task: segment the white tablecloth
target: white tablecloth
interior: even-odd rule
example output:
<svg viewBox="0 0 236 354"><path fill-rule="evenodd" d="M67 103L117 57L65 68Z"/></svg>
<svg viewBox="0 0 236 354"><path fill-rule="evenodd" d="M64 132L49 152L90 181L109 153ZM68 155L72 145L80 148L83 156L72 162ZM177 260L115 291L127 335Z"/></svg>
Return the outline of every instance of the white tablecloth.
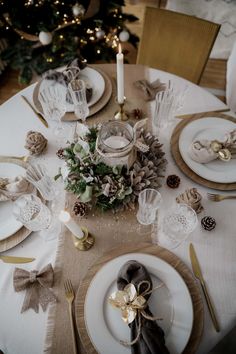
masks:
<svg viewBox="0 0 236 354"><path fill-rule="evenodd" d="M206 199L207 188L196 186L204 197L203 202L206 214L213 216L217 221L217 228L211 232L202 231L200 225L189 239L173 251L190 267L188 247L190 241L194 243L202 267L203 273L214 302L221 329L221 333L216 333L211 322L207 308L205 306L205 325L204 334L197 354L207 353L230 329L236 322L236 243L234 218L235 214L235 201L227 201L213 204ZM30 310L22 314L20 312L25 292L14 293L12 278L15 265L7 264L0 262L0 349L6 354L39 354L43 352L43 348L47 317L47 312L43 314L42 310L37 314ZM0 107L0 155L23 155L27 153L24 147L26 133L30 130L41 131L49 141L47 153L42 159L50 170L51 175L55 175L57 171L57 161L55 154L57 147L52 131L44 127L20 97L22 93L31 99L34 85L27 88L10 99ZM179 89L187 84L189 88L184 106L179 113L192 113L225 108L224 104L215 97L196 85L177 77L151 68L149 72L151 82L159 77L163 82L171 79ZM44 242L37 233L34 233L23 242L5 254L20 256L32 256L37 259L32 263L20 265L24 269L30 270L34 269L38 270L50 262L54 265L57 240ZM176 195L188 188L197 185L182 174L175 165L169 151L168 137L163 136L164 148L169 162L166 175L174 173L181 177L181 186L176 190L172 190L165 186L160 189L164 200L163 211L173 203Z"/></svg>

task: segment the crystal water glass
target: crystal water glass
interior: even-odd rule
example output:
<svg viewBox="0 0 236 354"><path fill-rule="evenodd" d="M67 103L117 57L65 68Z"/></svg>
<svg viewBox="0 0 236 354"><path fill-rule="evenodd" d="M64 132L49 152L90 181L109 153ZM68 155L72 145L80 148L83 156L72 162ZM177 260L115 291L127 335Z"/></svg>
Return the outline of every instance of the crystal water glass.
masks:
<svg viewBox="0 0 236 354"><path fill-rule="evenodd" d="M155 102L155 110L152 122L152 126L153 132L154 134L159 135L160 131L163 129L167 128L170 123L172 120L176 106L175 94L173 90L174 89L166 89L168 90L158 92L156 95Z"/></svg>
<svg viewBox="0 0 236 354"><path fill-rule="evenodd" d="M197 225L198 221L196 212L189 206L185 204L176 204L163 218L160 229L158 230L157 239L157 243L161 246L165 247L170 249L175 248L188 238L188 237L195 229Z"/></svg>
<svg viewBox="0 0 236 354"><path fill-rule="evenodd" d="M63 85L55 82L51 83L49 80L45 80L43 85L41 84L42 89L39 93L38 98L40 102L45 116L47 120L51 120L55 121L57 126L54 130L55 135L59 136L63 134L63 127L61 119L64 115L66 111L66 100L67 88Z"/></svg>
<svg viewBox="0 0 236 354"><path fill-rule="evenodd" d="M177 112L183 107L185 101L186 93L188 90L188 86L186 85L181 89L177 89L169 80L168 87L165 91L161 91L156 94L155 103L155 110L152 122L152 129L154 134L158 136L162 130L168 128L174 121L174 117Z"/></svg>
<svg viewBox="0 0 236 354"><path fill-rule="evenodd" d="M189 85L184 83L182 87L178 89L173 87L174 91L175 89L176 104L175 111L177 112L174 112L175 114L179 112L178 111L182 109L184 105L186 100L186 96L189 90Z"/></svg>
<svg viewBox="0 0 236 354"><path fill-rule="evenodd" d="M137 219L140 224L143 225L149 225L153 224L157 222L157 216L158 210L160 207L162 200L161 194L156 190L148 188L146 189L145 189L139 193L138 202L139 207L137 215Z"/></svg>
<svg viewBox="0 0 236 354"><path fill-rule="evenodd" d="M46 168L41 164L36 164L32 165L29 165L26 171L26 178L29 182L33 184L40 193L43 198L48 201L49 201L53 200L56 196L56 185L54 181L48 174L48 172Z"/></svg>
<svg viewBox="0 0 236 354"><path fill-rule="evenodd" d="M84 122L89 114L89 108L87 103L86 92L86 85L84 81L79 79L73 79L68 85L68 89L71 95L73 103L74 103L74 111L77 118L82 120Z"/></svg>
<svg viewBox="0 0 236 354"><path fill-rule="evenodd" d="M41 200L36 195L32 194L28 194L20 197L14 202L13 209L13 214L17 220L23 224L27 228L32 231L38 231L46 229L50 226L51 220L51 212L47 206L43 204Z"/></svg>

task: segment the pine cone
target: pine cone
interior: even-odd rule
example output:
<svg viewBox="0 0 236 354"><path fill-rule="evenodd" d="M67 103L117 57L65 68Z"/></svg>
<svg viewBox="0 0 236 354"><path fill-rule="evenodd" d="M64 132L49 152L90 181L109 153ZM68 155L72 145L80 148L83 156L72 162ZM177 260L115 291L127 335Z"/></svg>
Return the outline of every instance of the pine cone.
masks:
<svg viewBox="0 0 236 354"><path fill-rule="evenodd" d="M167 178L166 182L168 186L169 187L175 189L173 188L178 188L180 183L180 178L176 175L169 175Z"/></svg>
<svg viewBox="0 0 236 354"><path fill-rule="evenodd" d="M65 158L64 154L64 150L65 149L61 148L56 152L56 154L59 159L64 159Z"/></svg>
<svg viewBox="0 0 236 354"><path fill-rule="evenodd" d="M210 231L214 229L216 225L216 223L215 219L210 216L206 216L202 218L201 223L202 227L207 231Z"/></svg>
<svg viewBox="0 0 236 354"><path fill-rule="evenodd" d="M162 186L161 185L160 177L161 178L165 177L164 176L163 172L165 171L165 166L166 168L167 161L164 157L165 154L162 149L162 145L159 141L157 137L153 136L150 132L147 133L143 130L141 130L140 135L140 139L142 139L143 143L149 146L149 150L146 153L138 152L138 160L142 166L144 166L148 165L149 161L152 161L153 165L153 170L157 178L155 182L155 186L153 186L153 188Z"/></svg>
<svg viewBox="0 0 236 354"><path fill-rule="evenodd" d="M151 188L159 187L160 185L158 181L158 177L154 170L154 165L152 161L147 161L147 162L143 167L140 163L136 162L134 163L132 171L130 173L131 186L133 190L133 193L137 196L144 189L148 187Z"/></svg>
<svg viewBox="0 0 236 354"><path fill-rule="evenodd" d="M85 216L87 214L88 208L86 204L78 201L76 201L73 208L73 211L75 215L81 218Z"/></svg>
<svg viewBox="0 0 236 354"><path fill-rule="evenodd" d="M135 119L139 120L143 118L144 115L142 110L137 108L138 109L133 109L131 113L131 116Z"/></svg>

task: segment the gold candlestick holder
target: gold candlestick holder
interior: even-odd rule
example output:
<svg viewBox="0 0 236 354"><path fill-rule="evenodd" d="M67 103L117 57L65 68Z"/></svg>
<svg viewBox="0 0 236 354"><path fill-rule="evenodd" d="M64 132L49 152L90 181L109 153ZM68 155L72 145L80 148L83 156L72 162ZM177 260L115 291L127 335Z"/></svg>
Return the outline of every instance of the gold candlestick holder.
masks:
<svg viewBox="0 0 236 354"><path fill-rule="evenodd" d="M119 111L115 113L114 118L116 120L127 121L128 119L129 118L124 109L125 102L126 98L124 96L124 102L122 103L117 102L119 106Z"/></svg>
<svg viewBox="0 0 236 354"><path fill-rule="evenodd" d="M94 245L95 241L95 240L94 236L90 234L87 228L83 227L81 227L82 230L84 235L83 238L80 239L76 237L76 236L72 234L72 236L75 247L81 251L87 251Z"/></svg>

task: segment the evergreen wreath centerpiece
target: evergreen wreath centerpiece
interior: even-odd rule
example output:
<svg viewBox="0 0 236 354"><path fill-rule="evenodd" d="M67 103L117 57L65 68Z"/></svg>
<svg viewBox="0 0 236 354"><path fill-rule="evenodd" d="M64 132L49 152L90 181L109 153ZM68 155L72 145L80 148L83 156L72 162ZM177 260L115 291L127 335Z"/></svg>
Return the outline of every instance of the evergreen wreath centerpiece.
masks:
<svg viewBox="0 0 236 354"><path fill-rule="evenodd" d="M130 209L134 209L139 193L146 188L160 188L161 182L167 161L164 157L162 146L156 137L142 128L138 133L138 140L149 147L144 152L137 149L135 163L129 168L124 165L109 166L101 158L96 149L96 143L101 126L97 126L90 128L84 127L85 133L65 148L58 150L57 156L65 161L65 166L61 168L59 173L55 178L62 177L64 181L66 190L75 194L78 198L74 206L74 210L75 214L81 217L85 216L88 210L93 207L97 207L104 211L111 210L116 211Z"/></svg>

